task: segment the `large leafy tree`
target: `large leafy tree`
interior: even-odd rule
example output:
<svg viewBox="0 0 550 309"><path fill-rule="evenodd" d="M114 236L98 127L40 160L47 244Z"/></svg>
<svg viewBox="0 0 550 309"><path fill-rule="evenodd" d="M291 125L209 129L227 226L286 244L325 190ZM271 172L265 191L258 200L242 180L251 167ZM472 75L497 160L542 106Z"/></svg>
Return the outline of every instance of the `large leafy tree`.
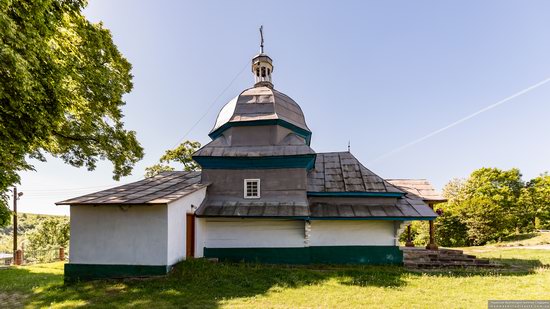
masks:
<svg viewBox="0 0 550 309"><path fill-rule="evenodd" d="M143 157L143 150L136 138L135 132L124 129L122 118L123 95L132 89L131 65L121 54L112 40L111 33L100 24L92 24L80 13L86 4L86 0L2 0L0 5L0 190L2 207L6 207L7 188L19 182L18 172L32 169L28 158L44 160L46 153L60 158L68 164L93 170L98 160L106 159L114 163L113 178L117 179L130 173L135 163ZM7 221L0 219L0 223Z"/></svg>
<svg viewBox="0 0 550 309"><path fill-rule="evenodd" d="M517 169L503 170L496 168L481 168L471 173L467 179L455 179L450 181L443 190L443 194L449 201L441 206L444 210L443 216L436 221L436 227L439 233L438 238L440 244L450 246L455 245L478 245L495 240L524 228L525 209L520 202L523 189L525 185L521 178L521 172Z"/></svg>
<svg viewBox="0 0 550 309"><path fill-rule="evenodd" d="M173 149L166 150L164 155L160 158L159 163L152 166L147 167L146 170L145 177L151 177L156 175L162 172L175 170L175 168L167 164L174 163L178 163L182 165L183 170L188 171L192 171L199 170L200 167L193 159L191 155L201 147L201 143L194 141L185 141Z"/></svg>
<svg viewBox="0 0 550 309"><path fill-rule="evenodd" d="M550 174L545 173L529 181L523 189L520 200L521 212L524 224L532 228L550 228Z"/></svg>
<svg viewBox="0 0 550 309"><path fill-rule="evenodd" d="M472 173L465 184L464 190L465 198L469 200L476 199L483 202L478 207L484 212L476 214L487 216L493 215L497 216L500 223L498 229L504 233L514 231L521 228L522 224L522 208L519 202L522 189L524 185L520 171L514 168L509 170L503 170L496 168L480 168ZM474 211L470 212L474 217ZM467 209L474 209L465 207Z"/></svg>
<svg viewBox="0 0 550 309"><path fill-rule="evenodd" d="M26 239L27 246L26 249L26 254L27 258L40 262L45 262L53 260L51 256L56 256L60 247L66 248L69 244L70 230L70 225L69 220L65 217L51 217L44 220L33 230L28 233Z"/></svg>

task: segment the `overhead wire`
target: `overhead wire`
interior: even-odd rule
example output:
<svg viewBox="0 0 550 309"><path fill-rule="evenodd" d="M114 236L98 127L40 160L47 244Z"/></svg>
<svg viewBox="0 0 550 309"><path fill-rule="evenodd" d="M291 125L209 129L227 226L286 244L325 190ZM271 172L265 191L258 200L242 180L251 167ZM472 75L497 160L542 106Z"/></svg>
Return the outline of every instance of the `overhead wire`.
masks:
<svg viewBox="0 0 550 309"><path fill-rule="evenodd" d="M249 61L247 61L245 65L243 67L233 78L229 83L215 98L202 115L202 116L197 119L194 124L190 127L179 141L179 142L172 147L173 148L174 148L184 141L185 139L200 122L208 115L211 110L221 97L233 84L249 65Z"/></svg>

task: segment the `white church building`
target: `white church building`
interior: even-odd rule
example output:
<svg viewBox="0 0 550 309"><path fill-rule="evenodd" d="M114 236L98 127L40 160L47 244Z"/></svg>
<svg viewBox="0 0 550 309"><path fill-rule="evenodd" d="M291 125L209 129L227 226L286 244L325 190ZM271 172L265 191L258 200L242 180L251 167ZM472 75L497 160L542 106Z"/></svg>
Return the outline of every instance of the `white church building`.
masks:
<svg viewBox="0 0 550 309"><path fill-rule="evenodd" d="M310 146L311 134L300 106L288 96L275 89L272 80L273 68L272 59L263 52L252 59L252 69L255 79L254 86L243 91L222 108L209 135L212 141L197 151L192 157L201 167L201 171L185 172L167 172L136 182L60 202L57 205L70 205L71 234L69 263L65 265L66 280L135 276L164 275L175 264L187 258L207 257L227 261L294 264L402 264L403 254L399 248L398 237L405 224L413 220L433 220L438 216L414 190L393 185L364 166L349 152L316 153Z"/></svg>

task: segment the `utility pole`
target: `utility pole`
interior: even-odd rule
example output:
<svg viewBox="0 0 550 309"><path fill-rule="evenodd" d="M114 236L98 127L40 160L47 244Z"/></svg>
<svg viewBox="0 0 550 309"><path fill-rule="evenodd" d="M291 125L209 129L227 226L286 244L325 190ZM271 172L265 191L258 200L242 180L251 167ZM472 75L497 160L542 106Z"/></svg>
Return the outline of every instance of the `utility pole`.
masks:
<svg viewBox="0 0 550 309"><path fill-rule="evenodd" d="M15 261L17 251L18 247L17 243L17 202L18 196L17 189L15 186L13 189L13 240L13 260Z"/></svg>

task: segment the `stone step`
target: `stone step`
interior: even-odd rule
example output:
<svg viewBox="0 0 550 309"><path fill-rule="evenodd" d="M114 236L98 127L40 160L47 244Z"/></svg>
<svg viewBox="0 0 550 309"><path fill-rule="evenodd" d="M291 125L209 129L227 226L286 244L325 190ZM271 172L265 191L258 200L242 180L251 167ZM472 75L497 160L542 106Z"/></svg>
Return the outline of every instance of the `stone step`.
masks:
<svg viewBox="0 0 550 309"><path fill-rule="evenodd" d="M475 262L476 264L480 264L485 265L490 264L490 260L480 259L476 259Z"/></svg>
<svg viewBox="0 0 550 309"><path fill-rule="evenodd" d="M465 262L469 261L473 262L475 259L470 258L462 256L459 256L455 257L439 257L436 259L433 260L446 261L465 261Z"/></svg>
<svg viewBox="0 0 550 309"><path fill-rule="evenodd" d="M428 262L423 262L417 263L407 262L403 265L408 268L470 268L468 267L477 268L494 268L501 267L501 265L495 264L489 264L455 263L450 263Z"/></svg>
<svg viewBox="0 0 550 309"><path fill-rule="evenodd" d="M484 259L478 259L473 255L466 254L461 250L450 249L430 250L419 248L402 248L404 260L403 261L405 267L414 268L434 268L457 267L480 267L484 268L501 267L501 265L493 264L488 260Z"/></svg>

